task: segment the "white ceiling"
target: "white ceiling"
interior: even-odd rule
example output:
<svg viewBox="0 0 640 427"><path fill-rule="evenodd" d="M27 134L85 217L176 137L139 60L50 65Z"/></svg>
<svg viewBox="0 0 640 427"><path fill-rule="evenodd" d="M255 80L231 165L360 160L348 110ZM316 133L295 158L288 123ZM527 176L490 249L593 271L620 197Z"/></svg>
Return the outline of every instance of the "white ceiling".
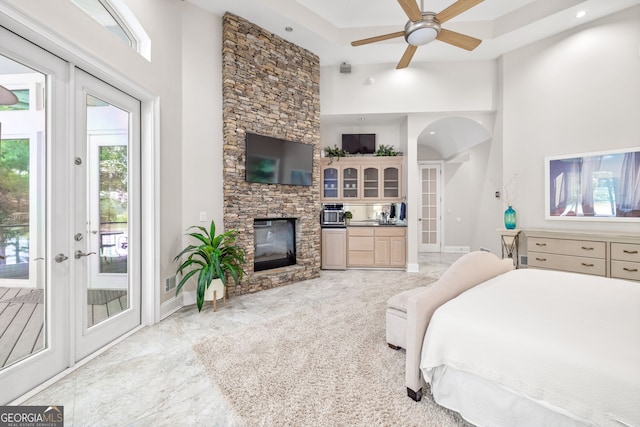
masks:
<svg viewBox="0 0 640 427"><path fill-rule="evenodd" d="M402 37L387 41L358 47L350 46L351 41L403 30L407 17L396 0L185 0L220 15L228 11L248 20L261 27L317 54L323 66L346 62L352 64L383 63L397 64L407 44ZM615 12L640 4L640 0L487 0L445 23L444 28L483 39L483 43L476 49L470 52L436 41L418 49L412 62L476 60L494 59L506 52ZM424 0L424 9L438 13L452 4L455 0ZM581 10L588 12L585 17L578 19L574 16ZM291 27L294 31L286 32L285 27Z"/></svg>

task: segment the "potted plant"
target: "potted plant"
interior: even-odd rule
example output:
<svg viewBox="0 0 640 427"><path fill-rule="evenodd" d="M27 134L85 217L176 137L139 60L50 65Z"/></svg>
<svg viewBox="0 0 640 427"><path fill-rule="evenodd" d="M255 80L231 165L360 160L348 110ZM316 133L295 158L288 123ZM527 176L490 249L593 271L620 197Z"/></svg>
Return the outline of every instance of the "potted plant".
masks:
<svg viewBox="0 0 640 427"><path fill-rule="evenodd" d="M339 162L341 157L346 157L348 154L348 152L340 148L339 148L335 143L333 147L324 147L324 150L325 156L330 158L329 164L331 164L333 160L333 158L337 158Z"/></svg>
<svg viewBox="0 0 640 427"><path fill-rule="evenodd" d="M346 211L345 210L344 215L345 222L347 225L350 224L350 220L352 219L352 212L348 211Z"/></svg>
<svg viewBox="0 0 640 427"><path fill-rule="evenodd" d="M402 152L396 151L393 145L389 145L389 146L382 144L380 144L378 148L373 155L378 156L397 156L402 155Z"/></svg>
<svg viewBox="0 0 640 427"><path fill-rule="evenodd" d="M182 278L176 288L176 295L192 276L198 274L196 293L197 310L201 311L204 300L213 300L213 289L217 290L217 299L224 297L224 286L227 286L227 276L231 276L237 286L244 273L242 266L245 261L245 251L235 244L237 230L232 229L216 236L215 222L212 219L209 230L200 226L192 226L186 230L195 229L200 230L185 234L194 238L198 241L198 245L191 244L186 247L175 257L174 261L178 261L183 255L188 255L187 259L178 267L176 275L181 274ZM217 279L218 289L212 288L210 294L205 299L205 293Z"/></svg>

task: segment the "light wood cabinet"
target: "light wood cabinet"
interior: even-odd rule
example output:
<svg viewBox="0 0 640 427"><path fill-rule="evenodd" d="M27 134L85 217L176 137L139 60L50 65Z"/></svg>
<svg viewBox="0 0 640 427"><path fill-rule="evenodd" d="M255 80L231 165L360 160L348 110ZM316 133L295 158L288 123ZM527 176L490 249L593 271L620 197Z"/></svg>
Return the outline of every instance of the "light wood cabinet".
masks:
<svg viewBox="0 0 640 427"><path fill-rule="evenodd" d="M601 233L579 232L565 232L546 230L529 230L524 232L527 238L528 266L532 268L550 269L596 275L640 281L640 235L628 235L620 236Z"/></svg>
<svg viewBox="0 0 640 427"><path fill-rule="evenodd" d="M346 270L346 228L323 228L322 233L321 268L329 270Z"/></svg>
<svg viewBox="0 0 640 427"><path fill-rule="evenodd" d="M611 245L611 277L640 281L640 244L612 242Z"/></svg>
<svg viewBox="0 0 640 427"><path fill-rule="evenodd" d="M406 227L348 227L347 250L347 267L403 268L406 264Z"/></svg>
<svg viewBox="0 0 640 427"><path fill-rule="evenodd" d="M402 157L377 157L350 158L344 158L340 160L328 158L321 159L321 199L326 202L331 201L347 202L354 201L396 202L402 199Z"/></svg>

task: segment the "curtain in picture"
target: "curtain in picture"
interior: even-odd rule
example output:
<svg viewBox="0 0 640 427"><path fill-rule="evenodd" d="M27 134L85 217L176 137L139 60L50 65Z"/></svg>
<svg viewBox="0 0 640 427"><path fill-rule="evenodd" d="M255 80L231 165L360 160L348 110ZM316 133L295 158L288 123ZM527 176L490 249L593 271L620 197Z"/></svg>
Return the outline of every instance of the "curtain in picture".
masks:
<svg viewBox="0 0 640 427"><path fill-rule="evenodd" d="M599 171L602 163L603 156L591 156L582 158L580 182L581 188L580 194L582 213L585 216L595 216L594 197L594 185L595 173Z"/></svg>
<svg viewBox="0 0 640 427"><path fill-rule="evenodd" d="M617 193L616 216L622 217L631 216L637 217L640 216L640 152L631 152L625 154L620 175L619 186Z"/></svg>

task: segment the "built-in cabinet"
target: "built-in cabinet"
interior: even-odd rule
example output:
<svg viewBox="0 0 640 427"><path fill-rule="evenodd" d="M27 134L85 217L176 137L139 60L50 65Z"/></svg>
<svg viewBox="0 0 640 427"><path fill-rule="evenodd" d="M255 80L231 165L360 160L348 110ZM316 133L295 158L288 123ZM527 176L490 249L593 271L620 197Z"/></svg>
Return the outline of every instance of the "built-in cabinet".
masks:
<svg viewBox="0 0 640 427"><path fill-rule="evenodd" d="M406 227L347 227L347 267L382 268L404 268L406 263Z"/></svg>
<svg viewBox="0 0 640 427"><path fill-rule="evenodd" d="M538 268L558 270L640 281L640 235L612 235L601 233L553 231L547 230L529 230L524 232L527 238L528 266L532 268Z"/></svg>
<svg viewBox="0 0 640 427"><path fill-rule="evenodd" d="M352 201L396 202L401 200L402 194L401 184L402 180L402 157L376 157L346 158L325 158L321 159L321 199L326 202L333 201L347 202Z"/></svg>
<svg viewBox="0 0 640 427"><path fill-rule="evenodd" d="M346 270L347 248L346 228L322 228L321 269L332 270Z"/></svg>

